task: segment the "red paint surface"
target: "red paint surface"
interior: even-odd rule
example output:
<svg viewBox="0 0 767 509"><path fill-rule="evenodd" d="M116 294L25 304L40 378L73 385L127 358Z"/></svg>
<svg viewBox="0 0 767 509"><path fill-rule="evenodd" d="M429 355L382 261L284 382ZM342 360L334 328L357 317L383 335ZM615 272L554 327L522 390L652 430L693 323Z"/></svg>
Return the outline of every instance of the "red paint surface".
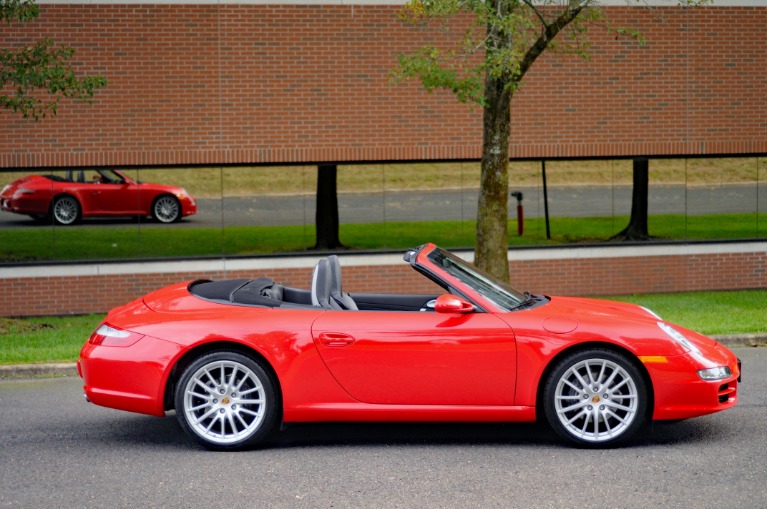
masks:
<svg viewBox="0 0 767 509"><path fill-rule="evenodd" d="M308 306L300 309L263 308L214 303L189 295L185 284L176 284L112 311L105 320L111 326L145 336L129 346L84 345L79 364L88 398L96 404L159 416L165 407L166 388L180 374L173 369L203 350L240 348L261 359L274 372L282 399L285 422L334 420L379 421L534 421L537 402L547 369L563 355L580 348L606 347L622 353L647 375L655 404L652 415L656 419L679 419L728 409L737 403L738 360L729 350L701 335L680 328L702 353L690 353L663 333L654 317L638 306L615 302L555 297L545 304L519 311L461 313L405 311L330 311ZM727 365L733 377L713 382L699 380L696 370ZM550 333L540 325L547 320L560 321L570 318L578 321L578 327L570 332ZM420 268L435 275L444 273L424 256L418 256ZM444 283L468 295L464 284L445 275ZM479 296L468 296L479 309L491 309L493 305ZM719 400L725 383L729 386L724 403ZM639 357L661 359L643 365Z"/></svg>

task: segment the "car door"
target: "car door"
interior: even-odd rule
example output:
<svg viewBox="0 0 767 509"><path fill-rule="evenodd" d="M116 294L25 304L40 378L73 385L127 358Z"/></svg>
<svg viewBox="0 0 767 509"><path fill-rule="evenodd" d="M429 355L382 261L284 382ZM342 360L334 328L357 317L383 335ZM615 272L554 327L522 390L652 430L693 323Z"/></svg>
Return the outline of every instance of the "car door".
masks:
<svg viewBox="0 0 767 509"><path fill-rule="evenodd" d="M100 215L133 215L139 213L139 204L138 185L133 182L122 180L119 176L111 175L112 179L109 181L102 181L98 183L90 183L88 189L90 193L92 206L92 213Z"/></svg>
<svg viewBox="0 0 767 509"><path fill-rule="evenodd" d="M516 370L516 351L514 333L508 325L493 314L481 312L451 313L401 311L326 311L313 323L312 332L315 343L326 365L341 386L354 398L365 403L409 405L512 405L514 401Z"/></svg>

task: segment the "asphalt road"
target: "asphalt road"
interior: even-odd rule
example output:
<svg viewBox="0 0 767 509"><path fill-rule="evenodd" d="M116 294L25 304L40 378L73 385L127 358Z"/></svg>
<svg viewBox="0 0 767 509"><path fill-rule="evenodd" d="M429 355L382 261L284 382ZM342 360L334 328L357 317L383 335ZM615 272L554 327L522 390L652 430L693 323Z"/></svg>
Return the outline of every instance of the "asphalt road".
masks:
<svg viewBox="0 0 767 509"><path fill-rule="evenodd" d="M0 507L46 508L107 507L113 508L196 507L247 508L271 507L312 508L476 507L595 508L716 507L765 508L767 500L767 349L742 347L735 350L743 360L744 377L738 406L726 412L656 427L630 446L611 450L582 450L559 444L549 432L534 425L351 425L347 424L297 425L284 431L264 449L238 453L211 453L195 447L182 433L174 418L161 419L97 407L84 401L78 378L0 381Z"/></svg>
<svg viewBox="0 0 767 509"><path fill-rule="evenodd" d="M405 191L381 193L338 193L340 223L362 223L402 221L465 220L476 218L477 190L467 189L433 191ZM252 225L272 226L314 224L315 206L315 195L228 197L224 199L198 199L198 214L184 219L173 227L211 227ZM684 214L695 215L721 213L743 213L767 210L767 184L758 189L754 184L729 184L720 186L652 186L649 195L649 214ZM631 186L573 186L549 188L548 196L550 217L573 217L629 215L631 206ZM521 188L525 217L544 217L543 191L540 187ZM0 211L0 228L40 228L30 218ZM93 219L84 221L81 226L122 226L136 224L135 219ZM516 218L516 199L510 199L509 218ZM142 226L165 228L170 227L143 219Z"/></svg>

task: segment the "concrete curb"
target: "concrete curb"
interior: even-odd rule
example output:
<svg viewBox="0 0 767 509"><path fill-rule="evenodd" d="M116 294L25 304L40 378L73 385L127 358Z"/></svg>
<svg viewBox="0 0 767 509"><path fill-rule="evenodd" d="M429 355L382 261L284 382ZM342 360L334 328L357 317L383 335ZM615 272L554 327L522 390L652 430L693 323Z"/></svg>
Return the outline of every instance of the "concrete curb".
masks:
<svg viewBox="0 0 767 509"><path fill-rule="evenodd" d="M48 364L30 364L8 365L0 365L0 379L33 378L47 378L67 376L78 376L76 363L52 363Z"/></svg>
<svg viewBox="0 0 767 509"><path fill-rule="evenodd" d="M718 342L726 346L750 346L752 347L767 346L767 334L736 334L732 335L720 335L710 336Z"/></svg>
<svg viewBox="0 0 767 509"><path fill-rule="evenodd" d="M76 363L53 363L49 364L30 364L8 365L0 365L0 380L13 379L40 378L67 377L78 376ZM735 334L733 335L726 335L710 336L714 339L725 346L747 346L754 347L767 346L767 334Z"/></svg>

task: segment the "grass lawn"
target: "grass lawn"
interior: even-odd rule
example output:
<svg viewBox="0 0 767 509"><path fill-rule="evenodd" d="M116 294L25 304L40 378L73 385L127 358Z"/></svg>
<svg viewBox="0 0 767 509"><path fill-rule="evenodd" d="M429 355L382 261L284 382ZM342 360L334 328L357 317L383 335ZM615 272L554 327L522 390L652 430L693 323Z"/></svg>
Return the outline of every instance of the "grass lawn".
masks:
<svg viewBox="0 0 767 509"><path fill-rule="evenodd" d="M767 313L763 307L767 299L767 290L753 291L712 292L623 296L611 298L640 304L653 310L667 320L709 335L744 333L767 333ZM98 314L84 316L52 317L42 317L19 319L0 318L0 364L75 362L83 344L105 316Z"/></svg>
<svg viewBox="0 0 767 509"><path fill-rule="evenodd" d="M767 290L747 291L701 292L673 294L648 294L627 296L607 297L612 299L639 304L648 308L660 315L663 319L709 335L719 335L761 333L767 333L767 310L764 305L767 301Z"/></svg>
<svg viewBox="0 0 767 509"><path fill-rule="evenodd" d="M245 226L221 228L181 228L170 230L154 228L123 227L117 228L47 228L0 231L0 262L76 260L96 260L204 256L224 256L298 252L307 250L314 242L314 225L269 227ZM471 221L437 221L433 222L396 222L340 225L340 240L351 249L406 249L430 241L447 248L469 247L475 245L475 223ZM697 216L671 215L656 215L649 218L650 233L660 239L679 240L706 240L754 238L767 233L767 218L752 213ZM550 222L552 238L546 240L544 219L528 218L525 222L525 235L516 236L516 220L509 221L510 246L550 245L566 243L603 242L628 224L628 216L585 218L552 218Z"/></svg>
<svg viewBox="0 0 767 509"><path fill-rule="evenodd" d="M138 180L184 187L198 198L220 198L224 196L284 194L315 194L317 182L317 166L235 167L155 168L124 170L128 175ZM478 189L480 179L480 163L476 161L463 162L427 162L419 163L339 165L337 178L338 192L383 191L457 188ZM651 159L650 164L650 180L652 184L718 185L724 183L764 181L764 170L760 170L758 158L752 157L726 158L713 157L684 159ZM630 185L632 181L632 161L629 159L546 161L548 186L589 185ZM509 182L515 186L536 186L541 184L541 161L511 161L509 169ZM0 172L0 187L30 173L40 173L30 170L21 172ZM64 176L64 170L50 169L43 173Z"/></svg>
<svg viewBox="0 0 767 509"><path fill-rule="evenodd" d="M0 364L43 363L72 362L78 358L80 349L104 316L96 314L83 316L47 317L39 317L19 319L9 318L0 318Z"/></svg>

